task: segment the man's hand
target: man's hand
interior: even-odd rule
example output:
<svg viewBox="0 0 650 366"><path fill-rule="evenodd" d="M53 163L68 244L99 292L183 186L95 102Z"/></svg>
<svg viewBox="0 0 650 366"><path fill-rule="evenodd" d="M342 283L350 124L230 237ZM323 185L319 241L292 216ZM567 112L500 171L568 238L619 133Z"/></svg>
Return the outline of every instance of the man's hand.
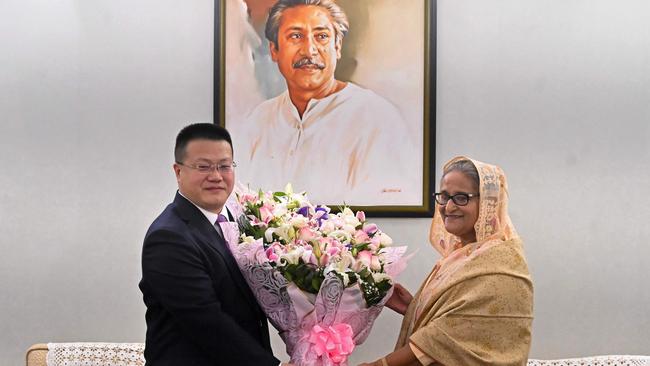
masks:
<svg viewBox="0 0 650 366"><path fill-rule="evenodd" d="M293 364L289 363L282 363L281 366L295 366Z"/></svg>
<svg viewBox="0 0 650 366"><path fill-rule="evenodd" d="M392 295L386 303L385 306L391 309L400 314L404 315L409 305L413 299L413 297L410 292L401 285L395 282Z"/></svg>

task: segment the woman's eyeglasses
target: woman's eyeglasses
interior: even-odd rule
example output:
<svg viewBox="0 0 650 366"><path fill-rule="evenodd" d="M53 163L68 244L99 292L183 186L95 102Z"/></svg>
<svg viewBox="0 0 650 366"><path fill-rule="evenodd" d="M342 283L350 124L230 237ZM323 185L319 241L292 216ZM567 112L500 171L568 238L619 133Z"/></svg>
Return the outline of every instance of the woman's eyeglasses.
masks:
<svg viewBox="0 0 650 366"><path fill-rule="evenodd" d="M445 192L440 193L434 193L434 198L438 204L443 205L443 206L447 204L449 200L452 200L455 205L459 206L463 206L467 205L472 197L477 197L479 196L478 192L477 194L462 193L458 193L454 195L450 195Z"/></svg>

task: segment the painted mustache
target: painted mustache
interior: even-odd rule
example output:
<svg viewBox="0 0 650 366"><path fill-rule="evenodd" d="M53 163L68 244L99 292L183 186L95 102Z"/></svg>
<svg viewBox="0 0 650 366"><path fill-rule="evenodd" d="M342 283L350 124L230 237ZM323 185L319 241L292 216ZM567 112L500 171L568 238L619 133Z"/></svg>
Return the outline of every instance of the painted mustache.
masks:
<svg viewBox="0 0 650 366"><path fill-rule="evenodd" d="M321 70L325 68L324 64L315 59L306 58L302 58L293 64L293 68L300 68L304 66L308 66L312 65Z"/></svg>

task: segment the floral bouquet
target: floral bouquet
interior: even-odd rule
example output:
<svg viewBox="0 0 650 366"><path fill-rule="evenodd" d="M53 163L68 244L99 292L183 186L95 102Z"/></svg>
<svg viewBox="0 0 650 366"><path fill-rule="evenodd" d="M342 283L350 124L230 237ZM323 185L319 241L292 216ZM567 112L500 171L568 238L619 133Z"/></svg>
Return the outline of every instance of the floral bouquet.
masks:
<svg viewBox="0 0 650 366"><path fill-rule="evenodd" d="M241 191L236 194L243 212L236 213L239 218L237 223L221 223L222 230L242 273L273 326L278 329L293 363L304 366L320 366L347 365L347 359L355 347L366 339L373 323L392 292L393 277L405 268L405 247L391 247L392 239L374 224L366 222L363 211L354 212L346 207L334 215L327 206L310 204L304 193L294 193L288 184L284 192Z"/></svg>

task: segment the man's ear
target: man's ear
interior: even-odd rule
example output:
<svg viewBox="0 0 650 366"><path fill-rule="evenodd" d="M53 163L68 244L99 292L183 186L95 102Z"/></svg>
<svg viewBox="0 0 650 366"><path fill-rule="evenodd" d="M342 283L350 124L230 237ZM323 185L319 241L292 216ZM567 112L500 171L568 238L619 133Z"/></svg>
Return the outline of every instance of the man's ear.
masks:
<svg viewBox="0 0 650 366"><path fill-rule="evenodd" d="M276 46L274 42L270 41L269 43L269 47L271 55L272 60L275 62L277 62L277 55L278 51Z"/></svg>
<svg viewBox="0 0 650 366"><path fill-rule="evenodd" d="M336 54L337 56L337 60L341 58L342 54L341 52L342 46L342 37L336 37L335 46Z"/></svg>
<svg viewBox="0 0 650 366"><path fill-rule="evenodd" d="M177 181L177 183L180 179L180 165L179 165L176 163L174 163L173 166L173 170L174 170Z"/></svg>

